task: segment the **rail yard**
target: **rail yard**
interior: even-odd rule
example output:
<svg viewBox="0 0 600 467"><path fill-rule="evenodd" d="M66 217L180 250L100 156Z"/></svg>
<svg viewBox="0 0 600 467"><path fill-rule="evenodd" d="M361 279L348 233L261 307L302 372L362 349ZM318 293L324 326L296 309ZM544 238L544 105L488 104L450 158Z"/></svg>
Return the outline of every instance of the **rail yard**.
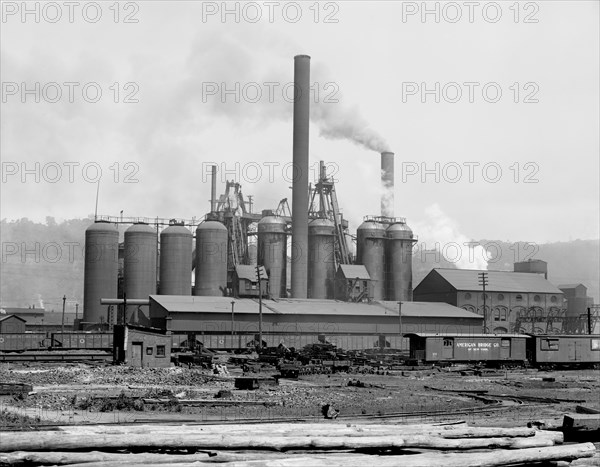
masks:
<svg viewBox="0 0 600 467"><path fill-rule="evenodd" d="M359 225L352 231L327 163L319 160L315 180L309 180L309 129L311 122L311 56L294 56L294 80L291 200L256 212L255 205L268 201L243 195L240 180L224 180L225 191L217 197L217 163L210 163L210 207L203 215L192 211L187 219L97 214L100 182L96 190L96 212L84 229L82 314L75 303L75 318L65 326L66 293L62 299L62 316L42 310L2 307L0 318L0 465L143 466L147 465L314 466L469 466L532 465L560 467L600 465L600 310L582 283L560 284L548 280L548 263L538 258L517 258L494 271L486 258L476 268L432 267L413 288L413 264L418 236L394 208L395 155L388 146L359 135L360 145L378 154L375 179L363 182L377 187L379 214L361 213ZM464 250L470 258L475 251L472 245Z"/></svg>

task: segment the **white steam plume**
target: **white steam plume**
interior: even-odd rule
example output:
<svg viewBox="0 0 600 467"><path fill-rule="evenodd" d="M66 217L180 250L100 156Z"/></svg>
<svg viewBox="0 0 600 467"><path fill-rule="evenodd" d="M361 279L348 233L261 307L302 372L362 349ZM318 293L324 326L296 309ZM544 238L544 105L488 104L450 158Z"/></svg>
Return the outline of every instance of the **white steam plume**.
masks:
<svg viewBox="0 0 600 467"><path fill-rule="evenodd" d="M321 136L331 139L346 140L370 150L374 151L378 153L389 151L389 147L385 139L369 126L356 107L353 108L345 107L339 103L326 103L320 102L312 105L311 110L311 120L318 126Z"/></svg>
<svg viewBox="0 0 600 467"><path fill-rule="evenodd" d="M458 269L468 269L487 270L488 264L486 250L481 245L477 244L460 232L458 223L447 216L441 209L439 205L435 203L424 210L428 219L424 222L414 222L415 231L419 233L419 245L422 250L438 250L448 262L454 263Z"/></svg>

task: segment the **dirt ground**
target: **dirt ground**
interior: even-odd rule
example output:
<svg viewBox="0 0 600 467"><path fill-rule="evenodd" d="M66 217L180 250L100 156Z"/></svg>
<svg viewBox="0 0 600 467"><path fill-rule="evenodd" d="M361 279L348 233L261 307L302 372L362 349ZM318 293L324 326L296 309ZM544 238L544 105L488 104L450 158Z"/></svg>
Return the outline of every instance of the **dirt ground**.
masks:
<svg viewBox="0 0 600 467"><path fill-rule="evenodd" d="M279 379L279 385L270 377L277 373L273 368L248 375L259 378L260 388L253 390L235 390L235 378L243 375L239 367L228 365L228 375L218 375L210 370L175 367L164 369L138 369L106 365L33 363L25 364L0 364L0 382L30 383L33 387L31 394L0 396L0 428L55 424L122 423L141 421L232 422L247 420L309 419L313 421L324 419L323 406L330 404L340 420L377 419L378 423L421 422L463 420L475 425L524 426L530 421L553 420L559 424L564 413L575 412L577 404L600 410L600 370L540 372L535 370L484 371L480 376L460 372L458 368L396 371L385 374L342 374L300 376L298 380Z"/></svg>

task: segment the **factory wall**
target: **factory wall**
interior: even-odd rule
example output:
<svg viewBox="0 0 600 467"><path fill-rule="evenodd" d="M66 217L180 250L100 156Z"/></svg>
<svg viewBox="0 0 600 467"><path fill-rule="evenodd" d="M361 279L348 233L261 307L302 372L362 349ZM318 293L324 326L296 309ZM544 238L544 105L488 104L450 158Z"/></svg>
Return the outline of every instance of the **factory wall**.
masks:
<svg viewBox="0 0 600 467"><path fill-rule="evenodd" d="M456 289L444 279L442 277L435 275L428 276L428 281L423 281L413 290L413 297L414 301L431 302L440 302L458 306L457 295Z"/></svg>
<svg viewBox="0 0 600 467"><path fill-rule="evenodd" d="M296 334L300 333L315 334L394 334L399 332L399 321L397 316L361 316L339 315L335 316L314 314L309 315L279 314L263 313L263 332L274 334ZM203 332L208 334L231 333L232 327L232 313L198 312L174 312L168 314L169 320L165 312L163 318L154 318L151 325L164 327L173 332ZM481 320L477 318L423 317L402 317L402 332L436 332L477 333L481 332ZM234 313L233 321L233 329L235 333L247 333L258 332L258 313Z"/></svg>

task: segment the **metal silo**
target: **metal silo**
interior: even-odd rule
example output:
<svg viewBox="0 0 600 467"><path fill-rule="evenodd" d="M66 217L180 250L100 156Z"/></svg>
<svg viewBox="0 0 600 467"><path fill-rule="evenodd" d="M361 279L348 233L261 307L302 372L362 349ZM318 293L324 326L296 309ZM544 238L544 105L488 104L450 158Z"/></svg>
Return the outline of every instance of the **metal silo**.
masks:
<svg viewBox="0 0 600 467"><path fill-rule="evenodd" d="M160 233L160 267L159 271L160 283L160 295L191 295L191 289L192 256L193 246L193 237L190 231L182 225L171 225Z"/></svg>
<svg viewBox="0 0 600 467"><path fill-rule="evenodd" d="M374 221L365 221L357 228L357 264L361 264L365 266L371 278L371 298L375 300L383 300L385 296L385 266L384 262L385 254L385 246L386 240L385 229L383 225Z"/></svg>
<svg viewBox="0 0 600 467"><path fill-rule="evenodd" d="M87 323L98 323L107 321L107 307L100 304L100 298L117 298L118 270L118 246L119 234L115 225L105 222L96 222L86 229L85 238L84 298L83 321Z"/></svg>
<svg viewBox="0 0 600 467"><path fill-rule="evenodd" d="M395 301L412 301L412 252L414 240L413 232L407 224L403 222L398 222L389 226L386 232L388 237L387 270L387 299Z"/></svg>
<svg viewBox="0 0 600 467"><path fill-rule="evenodd" d="M148 299L149 295L156 294L157 272L157 232L147 224L143 223L137 223L128 228L125 232L124 236L125 240L124 261L124 291L127 299Z"/></svg>
<svg viewBox="0 0 600 467"><path fill-rule="evenodd" d="M222 223L215 221L205 221L198 226L196 230L196 258L194 295L199 296L225 296L227 287L228 235L227 229Z"/></svg>
<svg viewBox="0 0 600 467"><path fill-rule="evenodd" d="M248 264L252 265L256 265L257 264L258 254L258 247L256 242L254 242L248 244Z"/></svg>
<svg viewBox="0 0 600 467"><path fill-rule="evenodd" d="M258 224L258 264L263 265L267 272L269 279L269 292L270 296L276 298L287 297L286 284L287 270L287 246L286 225L285 221L275 216L262 217Z"/></svg>
<svg viewBox="0 0 600 467"><path fill-rule="evenodd" d="M327 219L315 219L309 223L308 232L308 298L321 299L332 299L334 294L335 256L335 228L333 223Z"/></svg>

